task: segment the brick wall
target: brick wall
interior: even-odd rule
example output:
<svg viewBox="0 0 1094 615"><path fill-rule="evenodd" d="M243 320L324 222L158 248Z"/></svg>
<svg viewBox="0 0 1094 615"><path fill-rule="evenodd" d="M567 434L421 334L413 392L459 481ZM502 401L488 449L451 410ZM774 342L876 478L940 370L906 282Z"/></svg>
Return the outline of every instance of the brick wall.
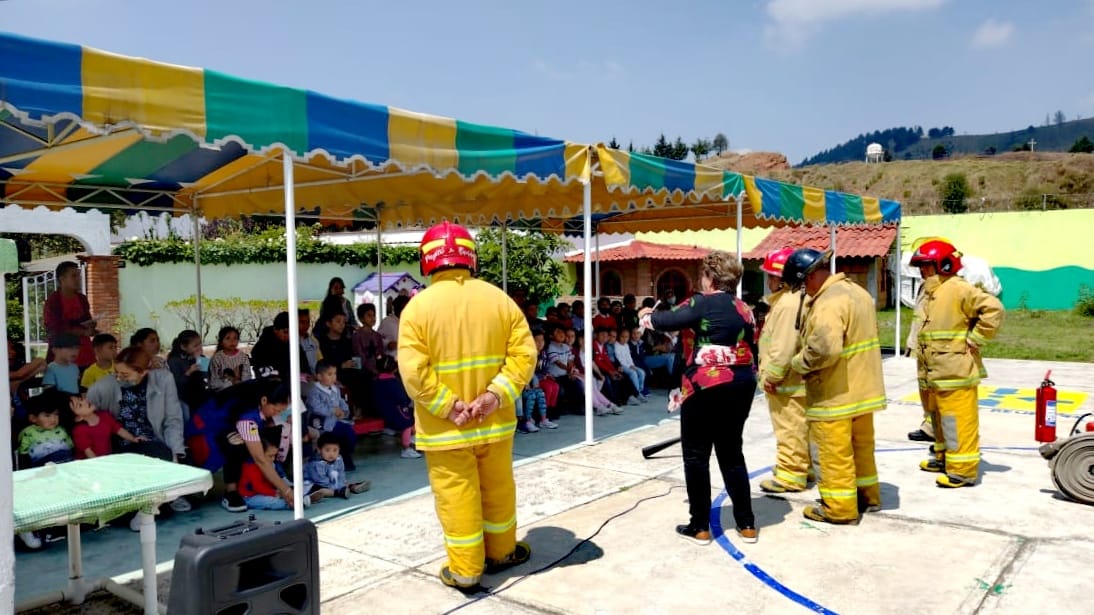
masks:
<svg viewBox="0 0 1094 615"><path fill-rule="evenodd" d="M119 309L120 303L118 271L119 257L113 256L82 256L78 258L87 265L85 274L87 294L92 315L100 317L97 327L100 332L114 332L120 313Z"/></svg>

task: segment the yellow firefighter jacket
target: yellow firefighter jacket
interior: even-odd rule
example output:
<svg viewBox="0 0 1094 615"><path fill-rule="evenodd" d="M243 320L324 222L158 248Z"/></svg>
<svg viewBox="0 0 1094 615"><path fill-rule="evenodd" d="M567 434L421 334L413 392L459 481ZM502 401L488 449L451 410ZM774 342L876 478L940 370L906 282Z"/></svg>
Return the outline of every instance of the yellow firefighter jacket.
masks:
<svg viewBox="0 0 1094 615"><path fill-rule="evenodd" d="M514 401L534 375L537 352L527 321L518 306L495 285L473 278L467 270L453 269L439 272L432 277L431 284L409 302L401 315L398 342L398 362L400 374L408 394L415 404L416 446L424 450L444 450L464 448L513 438L516 422ZM475 419L459 428L447 418L457 400L469 403L488 390L498 395L502 405L480 423Z"/></svg>
<svg viewBox="0 0 1094 615"><path fill-rule="evenodd" d="M841 420L884 409L886 402L874 301L868 293L841 273L830 276L811 300L807 300L809 311L803 326L802 348L792 359L790 368L806 377L806 418L815 421Z"/></svg>
<svg viewBox="0 0 1094 615"><path fill-rule="evenodd" d="M776 390L778 395L789 397L805 397L805 386L800 375L790 369L790 361L800 348L800 338L796 323L800 304L801 292L788 290L784 288L764 298L770 307L759 342L759 358L760 380L778 383Z"/></svg>
<svg viewBox="0 0 1094 615"><path fill-rule="evenodd" d="M918 345L916 349L919 385L920 389L933 389L950 390L977 386L986 375L978 348L995 336L1003 321L1004 308L997 298L957 276L944 276L934 275L924 282L923 323L918 332ZM969 348L970 341L978 349Z"/></svg>
<svg viewBox="0 0 1094 615"><path fill-rule="evenodd" d="M905 343L905 347L910 353L914 353L918 345L918 336L925 317L924 309L925 305L925 294L923 285L921 284L916 296L916 300L913 312L913 316Z"/></svg>

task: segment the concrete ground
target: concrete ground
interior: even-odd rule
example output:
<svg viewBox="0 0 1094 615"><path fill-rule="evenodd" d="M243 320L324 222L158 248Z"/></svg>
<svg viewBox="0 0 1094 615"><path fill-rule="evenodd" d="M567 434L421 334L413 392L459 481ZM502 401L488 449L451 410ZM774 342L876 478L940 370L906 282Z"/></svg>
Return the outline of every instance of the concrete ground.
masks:
<svg viewBox="0 0 1094 615"><path fill-rule="evenodd" d="M890 407L876 417L879 474L883 484L884 511L868 515L859 526L831 526L805 521L800 512L817 497L815 489L786 497L763 496L757 486L774 459L774 442L764 400L757 397L745 433L745 451L753 477L753 500L761 533L759 544L744 545L736 537L728 504L715 512L728 535L717 532L716 543L702 547L676 538L673 525L687 520L680 447L671 447L649 461L640 457L640 447L677 435L678 424L653 408L633 413L649 423L591 446L576 445L532 455L519 455L520 446L544 434L518 437L517 470L519 536L531 543L534 554L530 563L483 581L493 592L470 598L442 586L435 576L445 557L430 493L422 489L319 523L322 613L376 612L401 613L658 613L706 612L789 613L805 609L839 613L1088 613L1091 609L1082 573L1094 568L1094 507L1069 502L1057 496L1045 461L1036 453L1029 393L1049 367L1060 390L1076 393L1061 407L1060 432L1064 436L1078 414L1094 410L1094 383L1090 365L991 360L981 424L983 478L978 487L951 491L934 487L934 476L917 470L927 445L908 441L905 434L919 424L913 361L894 357L884 362ZM69 612L119 612L117 604L101 601ZM169 572L159 578L165 593L169 585ZM722 486L714 468L715 495Z"/></svg>

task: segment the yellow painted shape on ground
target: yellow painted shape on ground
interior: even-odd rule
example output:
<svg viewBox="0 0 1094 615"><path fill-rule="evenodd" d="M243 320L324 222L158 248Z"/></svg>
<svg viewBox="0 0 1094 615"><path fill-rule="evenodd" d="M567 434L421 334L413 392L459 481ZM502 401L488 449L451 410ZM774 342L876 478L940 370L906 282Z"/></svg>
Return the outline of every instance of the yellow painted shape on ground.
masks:
<svg viewBox="0 0 1094 615"><path fill-rule="evenodd" d="M1021 389L983 385L978 387L979 403L980 407L987 410L1033 414L1035 411L1036 389ZM1073 415L1077 413L1081 404L1087 399L1088 394L1083 392L1057 390L1057 415ZM904 397L900 401L918 404L920 402L918 392L914 392Z"/></svg>

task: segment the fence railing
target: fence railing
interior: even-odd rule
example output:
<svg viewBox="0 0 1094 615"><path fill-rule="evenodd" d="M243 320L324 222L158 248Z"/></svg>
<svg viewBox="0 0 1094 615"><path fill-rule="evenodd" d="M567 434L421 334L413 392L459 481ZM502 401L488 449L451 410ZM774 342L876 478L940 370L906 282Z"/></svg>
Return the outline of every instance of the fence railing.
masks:
<svg viewBox="0 0 1094 615"><path fill-rule="evenodd" d="M58 285L57 277L55 271L48 271L36 275L24 277L22 281L25 360L29 362L35 356L45 356L48 345L48 334L45 328L44 315L44 306L49 294L57 289ZM83 262L79 266L81 278L81 290L86 293L86 266Z"/></svg>

